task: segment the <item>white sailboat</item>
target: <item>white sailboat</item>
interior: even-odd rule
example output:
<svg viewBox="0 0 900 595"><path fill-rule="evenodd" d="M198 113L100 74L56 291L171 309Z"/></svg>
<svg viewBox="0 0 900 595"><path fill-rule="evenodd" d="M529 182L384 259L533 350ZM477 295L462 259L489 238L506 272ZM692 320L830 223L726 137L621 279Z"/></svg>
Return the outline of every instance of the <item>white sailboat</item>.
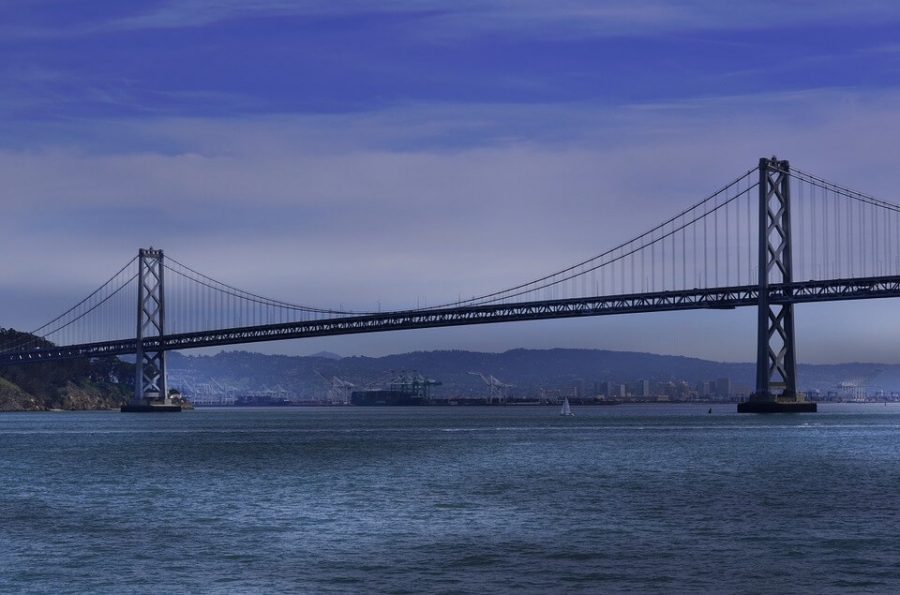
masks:
<svg viewBox="0 0 900 595"><path fill-rule="evenodd" d="M569 403L567 398L565 398L564 402L561 409L560 414L562 416L574 416L574 415L571 411Z"/></svg>

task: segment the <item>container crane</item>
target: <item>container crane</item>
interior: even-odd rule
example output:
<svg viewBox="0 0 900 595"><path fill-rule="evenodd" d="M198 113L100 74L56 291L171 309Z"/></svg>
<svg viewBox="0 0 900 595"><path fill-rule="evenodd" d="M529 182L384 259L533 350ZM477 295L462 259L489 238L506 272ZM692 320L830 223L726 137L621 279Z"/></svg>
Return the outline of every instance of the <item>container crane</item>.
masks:
<svg viewBox="0 0 900 595"><path fill-rule="evenodd" d="M869 385L884 369L877 369L868 375L853 378L839 383L835 386L843 391L844 396L849 396L852 401L864 401L866 397L866 390Z"/></svg>
<svg viewBox="0 0 900 595"><path fill-rule="evenodd" d="M478 372L469 371L468 375L479 376L489 388L489 393L487 399L487 404L492 404L495 397L499 404L506 400L505 389L513 387L514 385L502 382L493 376L491 375L486 376Z"/></svg>
<svg viewBox="0 0 900 595"><path fill-rule="evenodd" d="M352 390L356 385L348 381L343 380L335 376L330 380L316 370L313 371L326 382L331 385L330 396L329 400L332 402L338 402L342 404L349 404Z"/></svg>

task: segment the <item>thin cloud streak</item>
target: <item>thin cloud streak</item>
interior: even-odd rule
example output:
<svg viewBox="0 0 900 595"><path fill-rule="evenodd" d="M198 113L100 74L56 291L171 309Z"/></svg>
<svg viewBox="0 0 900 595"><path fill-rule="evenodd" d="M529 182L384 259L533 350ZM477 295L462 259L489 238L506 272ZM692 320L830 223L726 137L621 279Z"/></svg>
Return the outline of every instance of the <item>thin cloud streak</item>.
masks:
<svg viewBox="0 0 900 595"><path fill-rule="evenodd" d="M598 3L593 0L412 0L378 3L363 0L334 2L329 0L169 0L119 6L119 17L93 19L82 17L65 26L42 23L42 17L50 13L58 1L46 1L40 10L30 10L0 29L7 40L42 39L102 34L109 31L194 28L239 20L292 17L333 19L358 18L362 15L408 15L420 17L425 32L432 36L485 34L492 31L529 36L567 36L600 37L685 31L764 28L776 22L782 26L814 22L846 23L851 22L871 23L897 18L895 4L885 0L860 0L851 4L834 0L822 0L814 5L763 0L753 3L730 3L696 0L674 4L665 0L615 0ZM20 0L9 4L36 5L32 0Z"/></svg>
<svg viewBox="0 0 900 595"><path fill-rule="evenodd" d="M379 13L425 15L426 29L459 33L473 33L493 31L546 35L555 31L557 35L616 36L627 34L762 27L770 25L775 17L783 26L798 22L821 21L843 22L852 21L869 22L896 15L896 5L882 0L862 0L852 4L831 0L817 2L813 11L808 4L796 5L770 0L750 4L713 2L702 0L673 4L665 0L609 1L599 4L592 0L527 0L512 2L501 0L466 1L424 0L385 3L316 1L299 3L281 0L179 0L139 15L112 23L111 28L152 28L195 27L234 19L288 16L337 18Z"/></svg>

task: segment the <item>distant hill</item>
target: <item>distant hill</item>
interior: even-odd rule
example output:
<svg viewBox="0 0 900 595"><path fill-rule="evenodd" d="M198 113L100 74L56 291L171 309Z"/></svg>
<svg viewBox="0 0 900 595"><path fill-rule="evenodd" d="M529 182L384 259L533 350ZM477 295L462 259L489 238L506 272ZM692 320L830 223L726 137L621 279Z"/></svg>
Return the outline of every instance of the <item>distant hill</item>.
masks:
<svg viewBox="0 0 900 595"><path fill-rule="evenodd" d="M227 393L235 396L255 394L279 394L294 399L324 399L336 378L360 388L383 386L396 372L416 373L440 383L432 388L432 397L484 397L489 389L477 374L496 377L501 382L513 385L506 393L512 397L532 397L555 391L590 396L603 392L605 383L636 385L645 380L654 388L668 382L693 387L727 377L733 394L749 393L755 378L754 363L722 363L686 357L586 349L516 349L500 353L461 351L423 351L379 357L342 357L326 351L307 357L262 354L244 351L225 351L213 356L189 355L171 351L167 357L169 387L191 394ZM0 366L0 410L99 409L117 408L133 396L135 365L114 358ZM880 372L870 386L870 392L879 389L887 393L900 391L900 366L857 363L834 365L799 365L798 370L800 390L818 389L824 395L839 385ZM0 328L0 345L19 340L38 340L30 335Z"/></svg>
<svg viewBox="0 0 900 595"><path fill-rule="evenodd" d="M323 398L334 377L362 388L386 381L392 372L413 371L442 383L431 391L434 396L478 396L486 393L486 384L473 371L512 384L509 395L532 396L541 392L578 389L582 395L594 395L605 382L634 384L644 379L654 386L660 383L686 383L692 387L702 382L728 378L734 394L750 392L755 380L755 364L714 362L693 358L642 353L581 349L555 349L543 350L516 349L500 353L461 351L424 351L373 358L357 356L336 359L327 354L303 357L266 355L243 351L222 352L213 356L191 356L172 352L168 357L169 385L189 393L193 390L228 390L235 394L283 392L292 398L309 399ZM838 365L802 365L798 367L798 378L801 390L819 389L824 395L839 383L884 369L871 386L889 391L900 388L900 367L855 363Z"/></svg>
<svg viewBox="0 0 900 595"><path fill-rule="evenodd" d="M308 357L315 357L328 359L339 360L344 357L331 352L325 351L320 351Z"/></svg>

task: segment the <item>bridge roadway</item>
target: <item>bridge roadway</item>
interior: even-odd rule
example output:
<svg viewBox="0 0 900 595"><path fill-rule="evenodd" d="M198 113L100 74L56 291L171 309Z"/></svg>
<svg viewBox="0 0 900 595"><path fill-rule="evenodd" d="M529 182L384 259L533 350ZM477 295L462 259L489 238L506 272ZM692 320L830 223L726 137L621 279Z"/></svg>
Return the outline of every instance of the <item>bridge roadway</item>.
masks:
<svg viewBox="0 0 900 595"><path fill-rule="evenodd" d="M144 351L149 352L198 348L300 338L493 323L635 313L707 309L729 309L758 305L759 287L754 285L711 289L699 289L611 296L411 310L339 317L317 320L168 335L144 338ZM796 282L788 284L770 284L767 291L769 304L826 302L832 301L900 297L900 275L823 281ZM137 339L119 340L5 353L0 354L0 365L134 354L137 350Z"/></svg>

